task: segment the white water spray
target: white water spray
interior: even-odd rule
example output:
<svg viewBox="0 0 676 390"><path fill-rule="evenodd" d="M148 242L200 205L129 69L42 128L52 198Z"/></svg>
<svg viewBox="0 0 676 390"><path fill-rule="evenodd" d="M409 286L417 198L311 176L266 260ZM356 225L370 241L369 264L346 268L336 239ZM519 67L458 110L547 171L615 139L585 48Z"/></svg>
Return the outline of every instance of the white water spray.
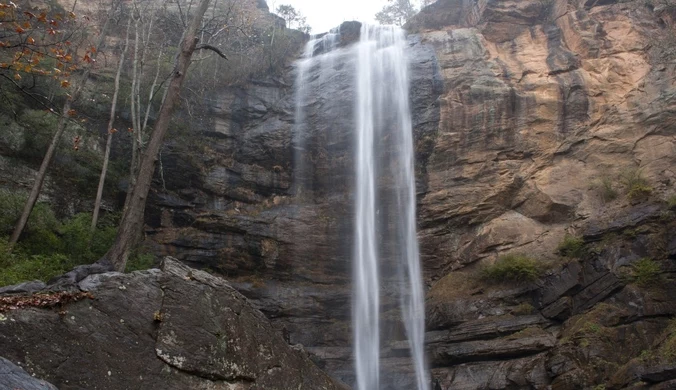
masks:
<svg viewBox="0 0 676 390"><path fill-rule="evenodd" d="M298 62L298 76L296 109L297 141L304 136L304 118L303 109L307 93L306 86L308 74L313 66L319 66L319 79L326 77L336 61L356 62L354 108L355 134L355 200L353 290L353 325L356 384L357 390L378 390L381 386L380 354L382 346L380 323L381 289L381 267L386 263L396 266L401 300L401 310L415 370L417 390L429 390L424 354L424 303L422 280L416 231L414 158L411 114L409 104L409 84L407 60L405 54L406 43L403 31L397 27L362 25L359 42L349 49L341 49L340 56L331 52L338 46L339 37L335 32L311 41L305 50L305 58ZM389 207L394 215L384 218L391 226L380 226L384 223L378 207L384 198L393 203ZM297 177L304 168L297 163ZM301 142L296 141L297 149L302 152ZM382 242L384 237L393 242ZM395 233L390 237L383 232Z"/></svg>

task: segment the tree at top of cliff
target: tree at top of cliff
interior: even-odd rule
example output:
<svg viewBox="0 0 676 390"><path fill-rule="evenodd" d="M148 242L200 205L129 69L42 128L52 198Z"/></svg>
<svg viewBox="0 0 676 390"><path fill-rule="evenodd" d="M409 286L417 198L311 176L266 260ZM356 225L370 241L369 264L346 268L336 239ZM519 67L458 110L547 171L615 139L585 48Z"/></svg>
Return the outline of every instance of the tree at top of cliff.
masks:
<svg viewBox="0 0 676 390"><path fill-rule="evenodd" d="M375 15L375 19L381 24L394 25L401 26L416 13L416 8L412 5L410 0L393 0L389 5L384 6L382 10Z"/></svg>
<svg viewBox="0 0 676 390"><path fill-rule="evenodd" d="M298 30L308 33L311 31L311 27L307 23L307 18L300 12L290 5L281 5L277 7L275 12L284 19L288 28L292 28L294 24Z"/></svg>

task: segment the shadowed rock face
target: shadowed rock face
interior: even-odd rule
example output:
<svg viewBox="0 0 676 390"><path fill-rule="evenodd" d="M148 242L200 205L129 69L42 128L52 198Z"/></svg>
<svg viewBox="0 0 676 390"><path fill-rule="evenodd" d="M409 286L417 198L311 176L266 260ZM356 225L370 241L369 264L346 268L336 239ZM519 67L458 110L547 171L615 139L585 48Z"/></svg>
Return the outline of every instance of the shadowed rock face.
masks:
<svg viewBox="0 0 676 390"><path fill-rule="evenodd" d="M42 390L57 390L57 388L46 382L36 379L30 375L21 368L15 365L6 359L0 357L0 385L2 389Z"/></svg>
<svg viewBox="0 0 676 390"><path fill-rule="evenodd" d="M42 308L39 298L19 309L4 307L0 323L0 348L5 356L19 362L31 373L44 377L61 389L128 389L151 388L174 389L343 389L314 365L302 350L293 349L273 328L261 312L251 307L246 299L222 279L189 268L167 257L163 263L162 268L130 274L111 273L92 275L69 287L73 294L84 291L90 294L88 298L54 308ZM49 294L49 288L41 293Z"/></svg>
<svg viewBox="0 0 676 390"><path fill-rule="evenodd" d="M410 21L411 93L416 141L419 235L428 292L429 353L438 389L520 388L577 388L609 382L611 368L589 372L601 364L623 366L639 353L630 348L613 357L600 337L580 336L575 324L600 304L609 304L621 319L601 325L613 335L638 339L633 346L649 350L666 326L666 318L675 313L669 301L669 277L659 293L631 283L626 275L641 257L653 257L668 275L676 241L665 199L674 194L676 91L674 10L641 2L593 1L440 0ZM162 154L166 192L159 181L148 209L148 236L159 253L175 255L185 262L223 273L295 343L303 343L325 369L349 382L352 374L349 329L352 185L352 105L336 104L350 94L350 65L336 63L332 75L324 81L312 70L307 78L324 92L310 96L306 109L309 127L305 157L311 164L309 186L303 198L293 198L293 68L284 78L255 81L243 88L224 91L204 103L204 122L188 146L173 142ZM506 253L525 253L547 264L551 270L535 284L489 286L475 280L480 268ZM395 343L385 351L388 380L405 388L409 382L406 346ZM555 252L566 233L583 238L589 251L584 259L564 262ZM651 190L648 195L629 198L631 173L639 172ZM386 320L386 333L402 335L399 322ZM397 318L388 305L386 301L384 318ZM608 188L618 194L613 200L605 196ZM597 354L603 362L589 359L589 353ZM631 381L616 379L620 388Z"/></svg>

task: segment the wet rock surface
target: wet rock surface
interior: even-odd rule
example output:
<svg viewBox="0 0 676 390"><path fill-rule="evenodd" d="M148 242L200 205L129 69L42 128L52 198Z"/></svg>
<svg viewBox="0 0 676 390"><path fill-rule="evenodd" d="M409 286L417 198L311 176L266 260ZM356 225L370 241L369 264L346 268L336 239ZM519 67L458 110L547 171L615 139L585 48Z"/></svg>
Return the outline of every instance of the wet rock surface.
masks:
<svg viewBox="0 0 676 390"><path fill-rule="evenodd" d="M287 343L260 311L253 308L246 299L222 279L201 271L191 269L175 260L166 258L161 268L129 274L109 273L90 275L67 291L89 292L89 298L49 308L41 307L39 298L30 305L4 311L0 318L0 349L6 357L18 362L30 373L46 379L61 389L130 389L134 388L193 389L338 389L342 387L313 364L302 349L297 349Z"/></svg>

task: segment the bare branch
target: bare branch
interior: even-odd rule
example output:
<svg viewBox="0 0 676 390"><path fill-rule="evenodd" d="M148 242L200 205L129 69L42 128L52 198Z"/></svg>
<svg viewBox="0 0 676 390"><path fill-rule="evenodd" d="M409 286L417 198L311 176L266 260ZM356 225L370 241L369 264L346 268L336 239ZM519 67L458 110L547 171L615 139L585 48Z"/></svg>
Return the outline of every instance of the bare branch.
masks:
<svg viewBox="0 0 676 390"><path fill-rule="evenodd" d="M196 47L196 50L210 50L214 52L221 57L227 60L228 60L227 56L218 48L212 45L208 44L201 44Z"/></svg>

